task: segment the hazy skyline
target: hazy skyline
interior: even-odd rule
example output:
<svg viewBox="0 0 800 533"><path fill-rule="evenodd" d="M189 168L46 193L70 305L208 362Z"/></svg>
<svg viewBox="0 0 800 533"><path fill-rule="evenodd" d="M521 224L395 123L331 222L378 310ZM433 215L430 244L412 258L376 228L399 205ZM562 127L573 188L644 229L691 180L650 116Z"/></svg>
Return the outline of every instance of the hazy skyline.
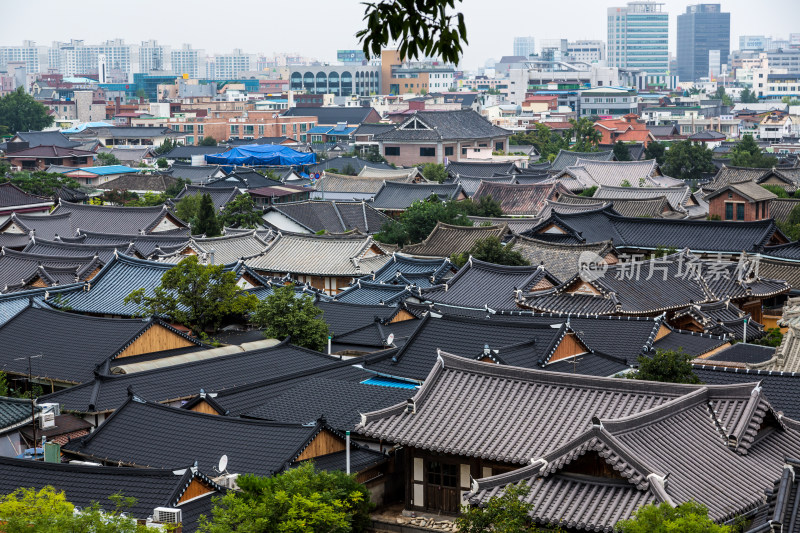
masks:
<svg viewBox="0 0 800 533"><path fill-rule="evenodd" d="M50 0L27 0L2 9L4 16L0 18L0 45L19 45L25 39L49 46L53 42L81 38L89 44L121 37L131 45L151 38L171 47L189 43L210 53L224 53L238 47L249 53L265 53L294 52L328 62L335 62L337 49L359 49L355 33L363 27L363 4L354 0L346 0L336 3L320 0L307 0L291 3L246 0L230 3L201 0L142 0L125 5L133 14L117 9L107 2L84 0L69 2ZM595 0L565 0L558 2L495 0L464 0L461 7L465 16L470 44L466 47L461 66L471 70L483 65L486 60L512 54L513 36L534 36L538 47L542 39L562 38L607 40L606 8L627 3ZM731 13L731 50L738 49L739 35L753 34L787 38L789 33L800 32L800 4L795 0L721 0L722 9ZM670 52L675 55L676 17L685 11L686 6L701 2L666 0L664 8L670 13Z"/></svg>

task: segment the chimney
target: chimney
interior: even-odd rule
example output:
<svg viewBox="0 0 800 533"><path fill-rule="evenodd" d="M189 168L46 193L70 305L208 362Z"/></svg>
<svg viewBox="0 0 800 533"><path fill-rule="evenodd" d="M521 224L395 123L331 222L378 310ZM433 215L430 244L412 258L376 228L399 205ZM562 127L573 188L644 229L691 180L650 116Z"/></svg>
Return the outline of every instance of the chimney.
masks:
<svg viewBox="0 0 800 533"><path fill-rule="evenodd" d="M208 253L208 261L210 265L214 265L215 263L215 249L211 248Z"/></svg>

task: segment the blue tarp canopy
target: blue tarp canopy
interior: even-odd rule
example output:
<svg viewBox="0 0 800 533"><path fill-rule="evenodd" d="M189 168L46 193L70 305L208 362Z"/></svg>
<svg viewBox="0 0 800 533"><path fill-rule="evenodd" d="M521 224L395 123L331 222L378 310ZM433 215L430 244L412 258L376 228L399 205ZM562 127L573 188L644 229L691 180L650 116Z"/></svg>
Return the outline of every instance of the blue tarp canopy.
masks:
<svg viewBox="0 0 800 533"><path fill-rule="evenodd" d="M280 165L284 166L316 164L316 157L314 153L306 153L297 151L285 146L277 145L260 145L254 144L236 147L223 153L205 156L207 164L231 165L246 165L250 166L267 165Z"/></svg>

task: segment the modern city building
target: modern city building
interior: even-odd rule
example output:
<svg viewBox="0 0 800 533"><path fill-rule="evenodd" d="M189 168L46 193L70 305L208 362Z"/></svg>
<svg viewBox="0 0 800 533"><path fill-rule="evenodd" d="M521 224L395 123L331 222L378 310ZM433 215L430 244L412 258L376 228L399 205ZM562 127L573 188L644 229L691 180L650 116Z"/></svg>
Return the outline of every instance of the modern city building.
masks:
<svg viewBox="0 0 800 533"><path fill-rule="evenodd" d="M681 81L695 81L705 77L712 77L719 74L720 65L727 63L730 50L730 13L722 12L720 4L698 4L687 6L686 12L677 17L677 73ZM709 57L716 59L717 65L710 64Z"/></svg>
<svg viewBox="0 0 800 533"><path fill-rule="evenodd" d="M606 60L606 45L604 41L600 40L580 40L568 42L566 50L569 62L581 62L590 64L600 62Z"/></svg>
<svg viewBox="0 0 800 533"><path fill-rule="evenodd" d="M513 44L513 55L516 56L529 57L530 55L535 53L535 40L533 36L521 37L514 37Z"/></svg>
<svg viewBox="0 0 800 533"><path fill-rule="evenodd" d="M598 87L591 89L580 91L580 115L588 117L593 116L598 116L602 118L615 118L637 112L639 99L636 91L621 87Z"/></svg>
<svg viewBox="0 0 800 533"><path fill-rule="evenodd" d="M607 10L608 21L607 57L609 66L642 71L653 77L653 86L665 81L661 77L668 75L669 65L668 32L669 25L669 14L663 10L663 3L651 1L634 1L628 3L626 7L612 7Z"/></svg>
<svg viewBox="0 0 800 533"><path fill-rule="evenodd" d="M363 64L367 62L366 56L363 50L337 50L337 61L347 64Z"/></svg>
<svg viewBox="0 0 800 533"><path fill-rule="evenodd" d="M380 94L394 94L413 93L417 94L441 92L450 90L454 83L455 69L453 65L435 61L404 61L397 50L383 50L381 54L381 75Z"/></svg>
<svg viewBox="0 0 800 533"><path fill-rule="evenodd" d="M138 60L136 72L143 73L149 73L155 71L161 71L170 70L170 57L168 47L162 46L155 40L142 41L138 49Z"/></svg>
<svg viewBox="0 0 800 533"><path fill-rule="evenodd" d="M170 50L171 69L174 74L178 76L185 76L189 78L200 78L206 74L202 71L205 67L205 56L202 50L195 49L189 44L183 44L181 48Z"/></svg>
<svg viewBox="0 0 800 533"><path fill-rule="evenodd" d="M364 65L358 63L343 65L325 65L295 66L291 67L289 77L289 88L294 91L304 91L314 94L332 94L336 96L349 96L353 95L366 96L379 93L381 85L380 83L381 67L376 65Z"/></svg>
<svg viewBox="0 0 800 533"><path fill-rule="evenodd" d="M0 46L0 70L5 70L9 62L24 62L26 67L27 72L32 73L41 72L47 57L43 47L38 47L34 41L25 40L21 46Z"/></svg>
<svg viewBox="0 0 800 533"><path fill-rule="evenodd" d="M48 58L49 68L58 72L67 77L85 76L89 74L96 75L98 71L98 55L104 55L107 71L115 71L125 74L129 80L132 73L132 61L131 46L127 45L122 39L109 40L97 45L88 45L82 40L73 40L66 42L54 42L48 52Z"/></svg>
<svg viewBox="0 0 800 533"><path fill-rule="evenodd" d="M240 72L246 72L251 70L251 64L252 56L243 52L241 49L234 49L231 54L214 55L213 64L213 75L209 71L209 77L220 80L238 78Z"/></svg>

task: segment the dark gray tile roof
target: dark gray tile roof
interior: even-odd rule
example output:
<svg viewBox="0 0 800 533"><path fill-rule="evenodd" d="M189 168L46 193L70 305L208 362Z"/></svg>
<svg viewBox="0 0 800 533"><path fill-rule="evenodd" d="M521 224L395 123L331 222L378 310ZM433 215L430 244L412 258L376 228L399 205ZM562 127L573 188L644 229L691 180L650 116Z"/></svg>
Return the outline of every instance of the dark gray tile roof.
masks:
<svg viewBox="0 0 800 533"><path fill-rule="evenodd" d="M796 198L774 198L769 206L769 212L771 217L777 222L782 223L786 223L791 212L796 206L800 205L800 199Z"/></svg>
<svg viewBox="0 0 800 533"><path fill-rule="evenodd" d="M773 258L793 260L800 260L800 241L796 241L785 244L770 246L765 246L763 250L763 254L768 257Z"/></svg>
<svg viewBox="0 0 800 533"><path fill-rule="evenodd" d="M504 216L536 216L543 208L547 200L556 200L561 193L566 192L559 184L533 184L529 185L505 184L488 181L482 181L477 190L472 197L475 202L485 197L490 197L500 203Z"/></svg>
<svg viewBox="0 0 800 533"><path fill-rule="evenodd" d="M73 148L79 146L81 143L69 139L59 131L31 131L27 132L17 132L15 136L21 140L28 143L31 148L39 146L55 146L65 148ZM6 149L3 145L0 149Z"/></svg>
<svg viewBox="0 0 800 533"><path fill-rule="evenodd" d="M673 215L674 218L684 218L686 213L685 209L675 214L665 196L655 196L648 198L637 198L608 200L594 197L584 197L564 194L559 199L560 202L577 206L582 205L591 208L598 208L598 201L600 206L609 205L616 212L623 216L630 217L659 218L663 216ZM566 213L562 210L555 210L559 213Z"/></svg>
<svg viewBox="0 0 800 533"><path fill-rule="evenodd" d="M599 210L575 214L554 214L525 235L544 240L556 240L560 242L594 242L612 239L617 248L654 249L661 247L686 248L698 252L731 252L735 253L759 251L765 246L775 242L773 238L780 231L771 219L752 222L735 222L692 220L653 219L624 217L614 213L610 206ZM547 234L542 231L554 224L564 229L565 234Z"/></svg>
<svg viewBox="0 0 800 533"><path fill-rule="evenodd" d="M275 211L280 213L314 233L321 231L326 231L330 233L342 233L355 229L366 234L373 234L378 232L389 219L382 213L375 209L371 203L348 201L305 200L305 201L274 204L267 208L264 213Z"/></svg>
<svg viewBox="0 0 800 533"><path fill-rule="evenodd" d="M105 190L117 190L146 191L163 192L173 185L177 182L177 178L166 174L126 174L107 182L95 186L95 188Z"/></svg>
<svg viewBox="0 0 800 533"><path fill-rule="evenodd" d="M493 237L502 238L508 231L508 226L504 224L489 226L457 226L438 222L426 239L420 243L407 245L401 250L404 254L416 256L439 257L447 258L452 255L466 252L472 248L477 240Z"/></svg>
<svg viewBox="0 0 800 533"><path fill-rule="evenodd" d="M800 290L800 265L795 261L763 257L759 264L759 271L760 275L773 279L778 279L787 281L794 290Z"/></svg>
<svg viewBox="0 0 800 533"><path fill-rule="evenodd" d="M61 201L50 216L64 215L68 213L71 226L76 230L80 230L133 235L156 232L162 227L172 229L175 225L179 229L188 227L164 206L142 207L96 206L85 204L77 204Z"/></svg>
<svg viewBox="0 0 800 533"><path fill-rule="evenodd" d="M377 178L357 176L349 176L326 172L325 175L318 180L316 186L316 191L324 198L323 193L354 193L364 195L374 196L383 186L387 182L409 183L412 180L408 177L385 178L381 177Z"/></svg>
<svg viewBox="0 0 800 533"><path fill-rule="evenodd" d="M330 169L335 169L341 172L347 165L352 166L355 171L359 172L365 167L381 169L393 169L395 168L383 162L371 162L358 157L338 156L321 161L314 165L308 166L308 172L313 173L327 171Z"/></svg>
<svg viewBox="0 0 800 533"><path fill-rule="evenodd" d="M195 166L189 165L173 164L167 172L173 177L178 178L187 179L194 183L206 183L217 176L224 173L219 165L203 165Z"/></svg>
<svg viewBox="0 0 800 533"><path fill-rule="evenodd" d="M27 356L43 356L32 360L31 369L34 376L46 380L74 383L92 381L94 370L105 362L113 359L146 331L155 325L166 327L195 344L200 350L202 343L183 334L161 322L148 319L114 319L93 317L38 307L28 307L0 327L0 342L5 348L0 355L0 366L6 371L21 375L28 374Z"/></svg>
<svg viewBox="0 0 800 533"><path fill-rule="evenodd" d="M437 284L452 273L457 268L447 259L423 259L410 257L403 254L393 253L391 260L375 271L361 279L381 283L395 284L400 276L406 280L413 280L417 286L423 288Z"/></svg>
<svg viewBox="0 0 800 533"><path fill-rule="evenodd" d="M389 284L379 283L358 279L351 286L340 292L335 296L336 300L341 302L354 304L367 305L394 305L413 295L418 295L418 290L405 284Z"/></svg>
<svg viewBox="0 0 800 533"><path fill-rule="evenodd" d="M0 431L6 430L26 422L30 424L31 414L31 401L23 398L15 398L0 396Z"/></svg>
<svg viewBox="0 0 800 533"><path fill-rule="evenodd" d="M467 196L473 196L481 184L484 180L492 183L509 184L517 183L516 176L480 177L459 175L454 181L454 183L458 183L463 188L464 192Z"/></svg>
<svg viewBox="0 0 800 533"><path fill-rule="evenodd" d="M161 254L156 252L153 258L157 260L175 264L186 258L189 249L199 256L200 260L205 263L222 264L230 264L257 256L264 252L268 246L269 237L266 241L256 234L256 230L251 230L246 233L237 233L210 238L193 237L182 247L174 252Z"/></svg>
<svg viewBox="0 0 800 533"><path fill-rule="evenodd" d="M754 364L763 363L768 361L775 356L775 347L762 346L740 342L717 352L705 359L703 364L710 364L704 362L711 362L712 365L718 362L728 362L748 364Z"/></svg>
<svg viewBox="0 0 800 533"><path fill-rule="evenodd" d="M334 125L340 122L346 122L350 125L362 124L374 110L372 107L295 107L287 110L282 116L295 117L317 117L318 124L327 125Z"/></svg>
<svg viewBox="0 0 800 533"><path fill-rule="evenodd" d="M685 316L690 317L703 328L703 332L716 335L725 335L737 340L743 340L744 330L743 320L748 318L747 341L758 339L764 335L764 326L752 320L751 316L740 309L727 298L717 302L702 304L694 304L684 309L676 311L672 316L672 321Z"/></svg>
<svg viewBox="0 0 800 533"><path fill-rule="evenodd" d="M151 234L137 235L128 235L81 230L79 244L84 244L88 250L93 246L103 250L112 246L119 247L120 252L129 255L136 254L142 258L148 258L160 250L163 254L183 248L188 244L190 239L188 232L176 234L175 232L156 232ZM126 246L133 246L126 251Z"/></svg>
<svg viewBox="0 0 800 533"><path fill-rule="evenodd" d="M12 225L17 227L22 232L30 235L32 233L37 237L45 239L51 239L59 235L67 237L72 237L75 233L75 228L71 214L67 213L45 216L41 216L12 213L9 219L2 225L6 227L6 231L10 231Z"/></svg>
<svg viewBox="0 0 800 533"><path fill-rule="evenodd" d="M374 139L382 142L403 141L424 141L428 142L446 140L499 138L510 136L512 132L493 125L487 119L471 109L454 111L418 111L409 117L394 130L375 135ZM407 124L412 124L415 120L427 127L421 128L413 127L406 128Z"/></svg>
<svg viewBox="0 0 800 533"><path fill-rule="evenodd" d="M381 386L361 383L354 381L345 381L317 378L311 378L286 391L282 394L272 398L262 406L246 414L249 417L288 423L307 424L316 420L323 414L326 421L335 428L344 431L352 430L360 419L360 413L385 408L406 400L415 393L414 389Z"/></svg>
<svg viewBox="0 0 800 533"><path fill-rule="evenodd" d="M159 156L171 160L181 159L190 160L193 155L221 154L228 149L224 146L177 146L168 152Z"/></svg>
<svg viewBox="0 0 800 533"><path fill-rule="evenodd" d="M336 358L284 343L272 347L252 349L223 356L128 374L99 374L94 381L44 396L40 401L60 402L65 410L79 412L104 412L114 410L125 401L127 390L130 386L139 394L146 395L154 401L163 402L196 395L202 389L210 393L261 382L272 379L287 379L288 377L319 370L341 363Z"/></svg>
<svg viewBox="0 0 800 533"><path fill-rule="evenodd" d="M493 177L497 174L515 174L520 171L513 162L467 162L453 161L448 164L447 169L450 176L455 178L462 175L474 178L480 177L483 178Z"/></svg>
<svg viewBox="0 0 800 533"><path fill-rule="evenodd" d="M691 197L692 193L690 187L626 187L600 186L594 194L593 198L612 201L634 199L651 199L657 197L666 197L672 209L680 212L684 212Z"/></svg>
<svg viewBox="0 0 800 533"><path fill-rule="evenodd" d="M331 336L339 336L377 321L388 322L399 312L399 306L381 305L364 305L352 304L339 301L319 301L315 304L323 313L321 318L328 324Z"/></svg>
<svg viewBox="0 0 800 533"><path fill-rule="evenodd" d="M65 256L58 254L43 254L26 251L20 252L3 248L0 252L0 292L7 292L8 288L30 283L35 278L40 278L49 286L58 285L83 281L103 265L102 260L87 251L79 256Z"/></svg>
<svg viewBox="0 0 800 533"><path fill-rule="evenodd" d="M189 505L179 505L180 498L194 479L199 479L204 483L216 488L217 495L223 490L201 473L193 471L190 464L182 465L182 470L163 469L136 469L111 466L107 467L49 463L45 462L0 457L0 494L9 494L19 487L20 480L25 480L25 486L39 489L49 486L65 493L68 501L77 506L86 508L96 501L103 508L114 507L109 497L120 491L127 497L136 499L134 506L124 510L136 518L144 520L151 515L156 507L176 507L183 510L183 531L194 532L199 524L197 519L200 512L210 515L212 505L211 496L196 500L201 506L188 512Z"/></svg>
<svg viewBox="0 0 800 533"><path fill-rule="evenodd" d="M758 182L772 171L771 169L761 168L733 167L735 166L722 165L724 166L719 170L710 183L703 185L703 190L707 192L714 191L732 183L748 181Z"/></svg>
<svg viewBox="0 0 800 533"><path fill-rule="evenodd" d="M388 131L395 128L397 126L394 124L376 123L361 123L353 134L354 137L359 136L374 135Z"/></svg>
<svg viewBox="0 0 800 533"><path fill-rule="evenodd" d="M754 182L748 181L742 182L730 183L720 187L705 196L705 200L709 201L713 198L730 190L751 201L755 202L772 200L778 198L775 194Z"/></svg>
<svg viewBox="0 0 800 533"><path fill-rule="evenodd" d="M14 207L19 209L23 209L27 206L38 204L48 204L52 205L52 198L48 197L34 195L26 192L9 182L0 183L0 208L7 208Z"/></svg>
<svg viewBox="0 0 800 533"><path fill-rule="evenodd" d="M506 224L511 232L515 234L520 234L529 230L537 226L542 220L540 217L486 217L468 216L475 226L479 226L486 223L490 225L499 225Z"/></svg>
<svg viewBox="0 0 800 533"><path fill-rule="evenodd" d="M485 262L470 257L467 263L451 278L441 285L434 286L421 292L421 298L430 301L449 305L479 308L487 306L493 309L515 309L517 305L517 298L535 287L553 287L561 282L546 270L545 266L505 266Z"/></svg>
<svg viewBox="0 0 800 533"><path fill-rule="evenodd" d="M132 396L126 401L91 434L64 446L64 452L94 459L114 461L126 465L153 468L176 468L197 461L201 470L210 472L222 455L228 455L228 471L232 473L267 475L279 472L286 463L294 461L311 440L326 426L317 424L310 426L298 424L286 424L199 413L154 403ZM153 426L170 429L167 431L152 431Z"/></svg>
<svg viewBox="0 0 800 533"><path fill-rule="evenodd" d="M681 330L674 330L665 336L659 339L653 344L653 348L657 350L682 350L687 354L693 356L700 356L728 344L730 340L725 337Z"/></svg>
<svg viewBox="0 0 800 533"><path fill-rule="evenodd" d="M448 201L456 199L463 193L460 184L429 184L399 183L386 181L378 191L370 204L373 208L388 210L405 210L415 202L425 200L434 194L442 201Z"/></svg>
<svg viewBox="0 0 800 533"><path fill-rule="evenodd" d="M519 252L533 265L542 264L559 279L564 281L575 275L579 269L579 257L586 252L592 252L603 258L610 254L615 254L611 241L579 244L562 244L549 242L517 235L508 243L514 245L514 249Z"/></svg>
<svg viewBox="0 0 800 533"><path fill-rule="evenodd" d="M197 185L186 185L174 199L176 203L186 196L192 196L208 194L210 195L214 204L218 210L222 210L228 203L232 201L241 194L240 190L236 186L226 187L209 187Z"/></svg>
<svg viewBox="0 0 800 533"><path fill-rule="evenodd" d="M253 189L278 185L280 182L262 175L251 168L247 167L235 167L223 178L216 178L204 184L208 187L217 187L227 189L233 187L237 187L241 189Z"/></svg>
<svg viewBox="0 0 800 533"><path fill-rule="evenodd" d="M613 150L600 151L594 152L576 152L564 150L560 150L556 157L551 164L549 170L556 171L562 171L568 167L575 166L578 159L584 160L611 161L613 158Z"/></svg>

